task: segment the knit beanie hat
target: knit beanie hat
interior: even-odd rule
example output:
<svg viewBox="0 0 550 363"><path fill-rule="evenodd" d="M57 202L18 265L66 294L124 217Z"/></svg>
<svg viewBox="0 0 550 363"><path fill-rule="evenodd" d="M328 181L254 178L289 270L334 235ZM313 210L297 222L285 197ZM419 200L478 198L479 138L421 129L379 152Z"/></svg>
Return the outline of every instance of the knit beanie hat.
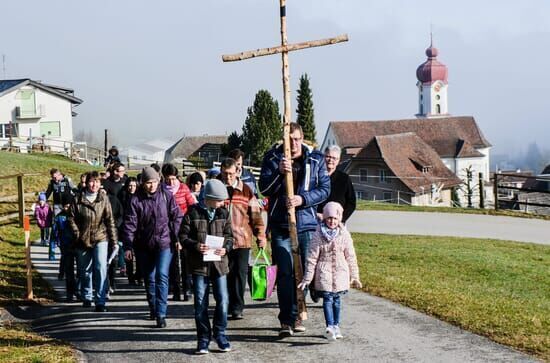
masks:
<svg viewBox="0 0 550 363"><path fill-rule="evenodd" d="M332 217L337 218L340 222L342 219L343 211L343 207L337 202L329 202L324 206L323 211L323 219L328 219L326 218Z"/></svg>
<svg viewBox="0 0 550 363"><path fill-rule="evenodd" d="M205 199L218 200L216 201L225 200L229 198L227 188L220 180L216 179L211 179L206 182L205 189Z"/></svg>
<svg viewBox="0 0 550 363"><path fill-rule="evenodd" d="M151 167L148 166L143 168L141 175L142 181L144 183L149 181L152 180L160 181L160 176L156 170Z"/></svg>
<svg viewBox="0 0 550 363"><path fill-rule="evenodd" d="M46 195L44 192L43 192L39 193L39 195L38 200L41 201L45 201L47 200Z"/></svg>

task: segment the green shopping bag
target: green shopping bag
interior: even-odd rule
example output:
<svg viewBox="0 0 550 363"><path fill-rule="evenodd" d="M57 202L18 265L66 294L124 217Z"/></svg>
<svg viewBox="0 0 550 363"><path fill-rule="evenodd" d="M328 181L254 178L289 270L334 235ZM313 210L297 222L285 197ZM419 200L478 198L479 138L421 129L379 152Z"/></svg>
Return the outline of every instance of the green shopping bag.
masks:
<svg viewBox="0 0 550 363"><path fill-rule="evenodd" d="M253 300L264 300L270 297L274 289L277 272L277 265L272 265L264 249L260 248L258 253L251 268L251 294Z"/></svg>

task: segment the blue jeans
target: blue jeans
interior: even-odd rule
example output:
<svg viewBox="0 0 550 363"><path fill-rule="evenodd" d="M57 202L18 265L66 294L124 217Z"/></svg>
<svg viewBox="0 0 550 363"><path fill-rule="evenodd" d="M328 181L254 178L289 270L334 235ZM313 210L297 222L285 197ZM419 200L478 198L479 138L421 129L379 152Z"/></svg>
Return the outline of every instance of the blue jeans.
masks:
<svg viewBox="0 0 550 363"><path fill-rule="evenodd" d="M194 304L196 328L197 330L197 339L199 343L202 342L210 343L213 334L215 339L224 336L227 325L227 319L229 300L227 286L227 280L226 275L214 277L210 276L204 276L193 274ZM213 290L213 294L216 304L214 312L213 327L213 333L212 331L208 314L209 300L209 285L212 281Z"/></svg>
<svg viewBox="0 0 550 363"><path fill-rule="evenodd" d="M96 305L105 305L106 297L106 292L108 287L107 276L108 242L104 241L96 244L93 248L81 249L77 249L77 263L80 280L80 296L85 301L94 301Z"/></svg>
<svg viewBox="0 0 550 363"><path fill-rule="evenodd" d="M141 264L141 269L143 273L147 298L150 311L158 318L165 318L167 314L168 284L170 262L172 258L172 253L170 249L151 251L136 251L139 256L137 261Z"/></svg>
<svg viewBox="0 0 550 363"><path fill-rule="evenodd" d="M271 244L274 264L277 264L277 292L279 308L280 311L278 317L281 324L293 326L297 317L297 309L296 286L293 270L293 261L291 249L291 240L287 229L272 228L271 232L272 238ZM298 238L302 267L305 267L306 258L309 245L313 232L311 231L305 231L298 234Z"/></svg>
<svg viewBox="0 0 550 363"><path fill-rule="evenodd" d="M335 293L331 292L322 292L323 302L323 309L325 318L326 326L338 326L340 322L341 298L342 293L338 292Z"/></svg>

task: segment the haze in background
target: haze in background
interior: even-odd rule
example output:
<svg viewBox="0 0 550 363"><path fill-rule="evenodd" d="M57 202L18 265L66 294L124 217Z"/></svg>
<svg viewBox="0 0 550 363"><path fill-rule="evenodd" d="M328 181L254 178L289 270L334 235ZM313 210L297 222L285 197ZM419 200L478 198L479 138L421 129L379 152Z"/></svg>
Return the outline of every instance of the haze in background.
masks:
<svg viewBox="0 0 550 363"><path fill-rule="evenodd" d="M268 89L278 100L282 112L281 62L279 55L229 64L221 63L222 54L276 45L280 42L278 1L226 0L176 1L99 0L92 2L27 0L2 4L3 30L0 36L0 52L7 57L7 78L30 78L74 88L76 95L84 100L75 119L75 130L92 130L100 140L106 127L120 144L132 144L151 137L230 133L241 128L255 94L260 89ZM424 52L429 44L430 24L433 24L434 44L440 51L439 60L449 67L449 110L452 115L473 115L498 154L515 154L534 141L544 150L549 147L550 83L550 2L542 0L518 1L464 1L458 2L389 0L367 1L289 0L287 6L289 41L294 42L328 37L348 32L350 43L291 53L290 60L293 108L300 74L307 72L311 79L316 115L318 141L322 141L328 122L332 120L375 120L413 117L417 110L416 67L426 59Z"/></svg>

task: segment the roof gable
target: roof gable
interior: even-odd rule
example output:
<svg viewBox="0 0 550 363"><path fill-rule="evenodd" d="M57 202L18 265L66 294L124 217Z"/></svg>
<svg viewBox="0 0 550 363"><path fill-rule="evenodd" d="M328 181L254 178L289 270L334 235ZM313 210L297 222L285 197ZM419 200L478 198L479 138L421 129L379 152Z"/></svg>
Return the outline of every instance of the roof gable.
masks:
<svg viewBox="0 0 550 363"><path fill-rule="evenodd" d="M74 96L74 91L71 89L58 86L49 85L36 81L29 79L18 79L14 80L0 80L0 97L14 90L22 87L28 85L30 85L42 90L43 91L54 95L67 100L73 104L79 105L83 102L81 99Z"/></svg>
<svg viewBox="0 0 550 363"><path fill-rule="evenodd" d="M374 137L351 161L358 160L375 158L381 158L396 177L398 177L409 189L415 192L421 192L422 188L425 190L433 184L442 184L444 188L447 188L461 184L461 180L446 167L435 150L414 133L403 133L398 134L378 136ZM375 152L379 149L379 153Z"/></svg>
<svg viewBox="0 0 550 363"><path fill-rule="evenodd" d="M454 157L457 153L457 143L461 140L466 141L475 149L488 147L492 146L485 138L473 117L468 116L452 117L409 119L378 121L332 121L329 126L334 134L338 145L342 148L351 147L362 147L375 136L380 136L413 132L430 146L442 157Z"/></svg>

